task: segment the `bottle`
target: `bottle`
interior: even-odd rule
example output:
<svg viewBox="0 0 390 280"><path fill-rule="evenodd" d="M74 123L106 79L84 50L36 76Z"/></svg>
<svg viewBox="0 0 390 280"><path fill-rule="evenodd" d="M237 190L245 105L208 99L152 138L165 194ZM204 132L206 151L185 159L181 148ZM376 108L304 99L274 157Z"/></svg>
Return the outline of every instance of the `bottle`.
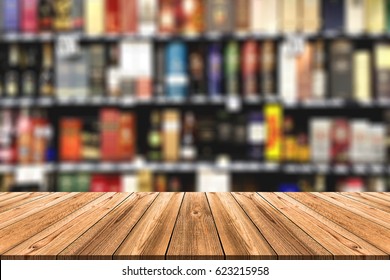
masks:
<svg viewBox="0 0 390 280"><path fill-rule="evenodd" d="M275 49L274 42L270 41L266 41L263 45L263 50L261 54L261 70L260 74L261 86L261 91L264 97L270 97L276 95L275 69L276 71L276 54Z"/></svg>
<svg viewBox="0 0 390 280"><path fill-rule="evenodd" d="M171 42L166 48L165 66L166 70L166 81L167 79L166 92L167 96L169 97L178 98L176 97L182 98L187 96L188 87L187 62L187 47L184 43L180 42Z"/></svg>
<svg viewBox="0 0 390 280"><path fill-rule="evenodd" d="M151 161L160 161L162 158L161 151L162 141L161 136L162 138L161 131L161 119L160 112L156 111L153 111L150 117L150 129L148 133L148 139L147 137L148 147L148 159Z"/></svg>
<svg viewBox="0 0 390 280"><path fill-rule="evenodd" d="M32 122L29 109L23 108L18 118L17 123L17 159L20 164L28 164L31 162L32 150L31 152L32 142Z"/></svg>
<svg viewBox="0 0 390 280"><path fill-rule="evenodd" d="M326 86L326 73L324 69L325 57L324 47L324 43L322 41L318 41L315 43L314 50L313 72L312 95L313 99L317 100L321 100L325 98Z"/></svg>
<svg viewBox="0 0 390 280"><path fill-rule="evenodd" d="M187 112L184 117L182 134L181 145L181 158L186 161L192 161L196 159L197 155L196 147L195 142L195 126L196 120L194 114L191 112Z"/></svg>
<svg viewBox="0 0 390 280"><path fill-rule="evenodd" d="M221 96L222 94L221 81L222 83L222 63L221 48L220 44L216 43L211 43L213 44L209 47L208 60L208 92L209 96L214 97Z"/></svg>
<svg viewBox="0 0 390 280"><path fill-rule="evenodd" d="M227 95L238 95L239 93L239 75L238 77L239 69L239 46L237 42L232 41L230 42L229 42L225 49L225 69L224 67L225 73L225 83L226 81L225 90Z"/></svg>
<svg viewBox="0 0 390 280"><path fill-rule="evenodd" d="M262 160L264 152L265 136L264 115L260 112L256 112L250 114L248 118L247 132L249 148L249 158L256 160Z"/></svg>
<svg viewBox="0 0 390 280"><path fill-rule="evenodd" d="M60 31L67 31L71 30L72 26L72 0L56 0L53 2L54 12L54 24L55 30Z"/></svg>
<svg viewBox="0 0 390 280"><path fill-rule="evenodd" d="M75 31L82 31L84 27L84 0L72 0L71 20L71 28Z"/></svg>
<svg viewBox="0 0 390 280"><path fill-rule="evenodd" d="M34 33L38 31L38 0L22 0L21 19L21 28L23 32Z"/></svg>
<svg viewBox="0 0 390 280"><path fill-rule="evenodd" d="M242 70L243 92L244 96L251 97L257 95L257 80L258 52L257 43L254 41L248 41L243 44L242 50Z"/></svg>
<svg viewBox="0 0 390 280"><path fill-rule="evenodd" d="M190 90L192 96L202 96L206 94L205 68L204 55L203 49L199 44L190 50L189 59L190 84Z"/></svg>
<svg viewBox="0 0 390 280"><path fill-rule="evenodd" d="M14 44L10 45L8 53L9 53L8 60L9 58L8 64L8 68L5 74L5 91L7 96L10 97L16 97L19 93L19 71L20 55L18 45Z"/></svg>
<svg viewBox="0 0 390 280"><path fill-rule="evenodd" d="M53 61L53 52L52 45L49 43L45 43L43 47L42 67L40 75L39 86L39 94L42 96L53 96L54 94L54 82Z"/></svg>
<svg viewBox="0 0 390 280"><path fill-rule="evenodd" d="M37 81L35 68L37 64L36 60L38 56L36 47L32 46L28 46L24 48L22 58L22 79L21 83L22 89L22 96L27 96L31 97L36 95Z"/></svg>
<svg viewBox="0 0 390 280"><path fill-rule="evenodd" d="M38 11L39 17L39 27L40 31L52 31L53 23L53 12L54 14L53 5L53 1L49 0L40 0L39 3Z"/></svg>
<svg viewBox="0 0 390 280"><path fill-rule="evenodd" d="M246 151L247 137L248 139L247 132L247 120L245 115L244 114L240 114L236 116L235 115L233 126L233 147L232 155L234 159L242 160L246 159L246 155L247 155Z"/></svg>
<svg viewBox="0 0 390 280"><path fill-rule="evenodd" d="M20 0L4 0L3 5L3 13L2 17L4 16L4 19L2 18L5 32L18 32L20 27L20 23L19 25L20 19Z"/></svg>
<svg viewBox="0 0 390 280"><path fill-rule="evenodd" d="M116 97L121 95L120 87L120 77L119 56L119 48L117 43L113 43L108 46L108 64L106 68L106 85L107 89L106 91L108 95L108 96L112 96Z"/></svg>

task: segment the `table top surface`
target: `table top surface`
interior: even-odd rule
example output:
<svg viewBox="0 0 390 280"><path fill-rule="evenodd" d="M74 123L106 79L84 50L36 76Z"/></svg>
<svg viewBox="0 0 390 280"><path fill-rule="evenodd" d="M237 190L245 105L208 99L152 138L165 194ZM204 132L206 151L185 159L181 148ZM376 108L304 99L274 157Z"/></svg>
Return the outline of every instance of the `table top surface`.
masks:
<svg viewBox="0 0 390 280"><path fill-rule="evenodd" d="M0 251L1 259L390 259L390 193L0 193Z"/></svg>

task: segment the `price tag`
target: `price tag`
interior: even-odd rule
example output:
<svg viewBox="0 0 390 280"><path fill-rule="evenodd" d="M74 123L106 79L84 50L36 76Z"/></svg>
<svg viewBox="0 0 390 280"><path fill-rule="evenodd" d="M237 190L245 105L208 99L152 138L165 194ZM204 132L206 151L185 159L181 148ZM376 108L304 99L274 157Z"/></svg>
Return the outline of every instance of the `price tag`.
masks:
<svg viewBox="0 0 390 280"><path fill-rule="evenodd" d="M228 96L226 100L226 107L227 111L233 112L237 112L241 110L242 106L242 104L241 100L238 96L232 95L234 96Z"/></svg>
<svg viewBox="0 0 390 280"><path fill-rule="evenodd" d="M15 173L16 183L18 184L35 183L39 184L43 184L45 180L45 170L44 166L20 166L22 167L17 167Z"/></svg>
<svg viewBox="0 0 390 280"><path fill-rule="evenodd" d="M68 34L63 34L58 37L57 45L57 49L56 47L59 56L63 57L67 57L76 55L80 52L80 48L78 40L78 38L76 35Z"/></svg>

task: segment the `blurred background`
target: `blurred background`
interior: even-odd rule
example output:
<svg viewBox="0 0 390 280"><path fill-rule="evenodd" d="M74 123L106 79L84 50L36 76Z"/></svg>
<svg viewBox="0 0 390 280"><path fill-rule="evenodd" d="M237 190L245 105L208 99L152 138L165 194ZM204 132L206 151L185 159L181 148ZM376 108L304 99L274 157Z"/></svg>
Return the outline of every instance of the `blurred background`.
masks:
<svg viewBox="0 0 390 280"><path fill-rule="evenodd" d="M390 1L374 0L150 0L0 0L0 191L251 191L389 191L390 185Z"/></svg>

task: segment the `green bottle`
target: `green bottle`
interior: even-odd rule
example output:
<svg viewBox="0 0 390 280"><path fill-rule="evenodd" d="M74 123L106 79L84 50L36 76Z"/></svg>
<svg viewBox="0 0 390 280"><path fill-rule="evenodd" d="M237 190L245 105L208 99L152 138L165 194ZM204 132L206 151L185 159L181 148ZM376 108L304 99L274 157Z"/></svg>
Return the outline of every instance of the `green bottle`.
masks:
<svg viewBox="0 0 390 280"><path fill-rule="evenodd" d="M237 42L236 42L230 41L232 42L229 42L225 49L225 86L226 94L229 95L238 95L239 91L239 83L238 79L239 69L239 46Z"/></svg>

